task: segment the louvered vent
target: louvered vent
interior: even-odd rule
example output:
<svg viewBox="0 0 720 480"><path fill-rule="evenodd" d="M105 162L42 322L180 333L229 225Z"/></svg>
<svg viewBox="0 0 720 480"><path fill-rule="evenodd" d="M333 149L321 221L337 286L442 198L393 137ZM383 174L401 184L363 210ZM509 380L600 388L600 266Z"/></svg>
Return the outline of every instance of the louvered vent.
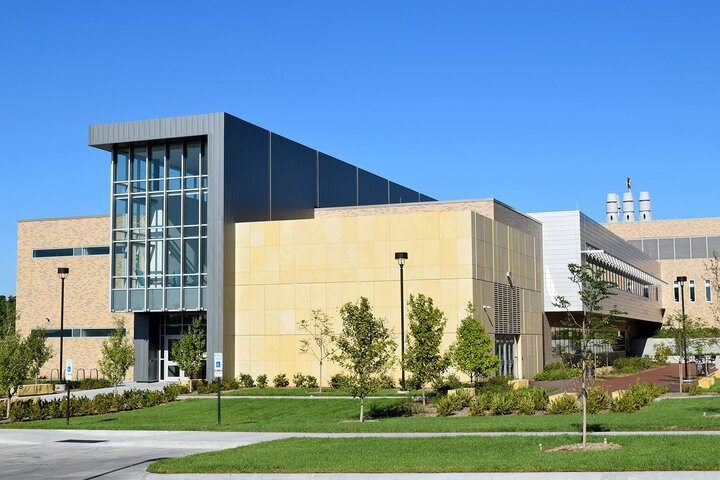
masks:
<svg viewBox="0 0 720 480"><path fill-rule="evenodd" d="M520 334L520 323L519 292L518 288L505 284L494 283L494 300L495 334Z"/></svg>

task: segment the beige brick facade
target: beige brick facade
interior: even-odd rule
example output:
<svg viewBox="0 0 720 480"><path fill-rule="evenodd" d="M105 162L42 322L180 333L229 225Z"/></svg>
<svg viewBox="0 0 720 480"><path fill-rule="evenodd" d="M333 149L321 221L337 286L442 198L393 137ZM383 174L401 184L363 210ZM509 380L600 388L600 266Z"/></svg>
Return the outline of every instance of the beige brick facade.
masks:
<svg viewBox="0 0 720 480"><path fill-rule="evenodd" d="M108 307L109 255L88 256L33 258L33 249L105 246L109 244L110 219L108 215L30 220L18 221L17 280L17 297L18 327L24 335L37 326L53 329L60 329L61 281L57 274L58 267L68 267L71 271L65 282L65 306L64 325L66 329L91 328L113 328L113 316ZM72 358L74 369L84 369L87 376L99 361L102 338L65 338L63 358ZM42 369L40 375L49 376L50 370L59 368L59 338L50 338L47 343L53 347L54 356ZM127 329L132 338L132 315L123 313ZM128 378L132 378L132 368L128 373Z"/></svg>
<svg viewBox="0 0 720 480"><path fill-rule="evenodd" d="M664 311L664 318L671 314L681 311L681 303L674 300L673 281L679 276L687 276L688 280L684 288L686 314L700 318L705 325L720 327L720 323L717 318L719 304L714 290L711 303L706 301L705 290L705 280L711 278L707 268L710 260L706 258L695 258L693 259L662 259L658 260L661 266L661 277L667 283L661 287L662 307ZM720 218L703 218L697 219L657 220L642 222L606 223L605 227L617 235L625 239L707 236L720 235ZM690 301L689 280L695 280L695 302Z"/></svg>
<svg viewBox="0 0 720 480"><path fill-rule="evenodd" d="M507 284L506 272L512 271L512 283L520 289L521 332L517 360L519 377L530 377L542 368L542 279L541 238L509 227L480 214L460 202L446 202L454 208L443 209L444 202L411 207L399 206L318 210L316 219L244 223L236 223L234 263L225 269L235 272L234 282L226 284L227 298L234 298L234 306L226 305L224 340L226 359L232 374L249 373L253 375L285 373L290 376L297 372L318 376L318 365L312 356L299 354L301 336L296 323L310 317L312 309L320 309L330 315L339 329L339 307L364 295L373 306L375 314L388 319L399 345L400 319L399 268L393 252L406 251L410 257L405 266L405 296L422 293L431 297L448 318L444 343L445 349L455 340L458 323L469 301L473 303L488 332L493 332L493 282ZM539 231L537 222L522 216L517 220L531 225L526 229ZM324 370L325 381L339 369L331 363ZM233 357L227 358L228 350L234 350Z"/></svg>

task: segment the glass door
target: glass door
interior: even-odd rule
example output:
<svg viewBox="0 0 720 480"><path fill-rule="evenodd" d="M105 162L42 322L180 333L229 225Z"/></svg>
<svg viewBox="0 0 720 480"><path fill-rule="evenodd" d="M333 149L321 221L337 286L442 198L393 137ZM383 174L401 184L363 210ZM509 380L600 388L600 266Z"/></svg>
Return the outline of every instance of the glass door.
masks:
<svg viewBox="0 0 720 480"><path fill-rule="evenodd" d="M164 361L165 369L165 380L173 381L182 380L188 379L178 365L176 360L172 355L172 346L181 339L181 335L167 335L165 338L164 353L165 363Z"/></svg>

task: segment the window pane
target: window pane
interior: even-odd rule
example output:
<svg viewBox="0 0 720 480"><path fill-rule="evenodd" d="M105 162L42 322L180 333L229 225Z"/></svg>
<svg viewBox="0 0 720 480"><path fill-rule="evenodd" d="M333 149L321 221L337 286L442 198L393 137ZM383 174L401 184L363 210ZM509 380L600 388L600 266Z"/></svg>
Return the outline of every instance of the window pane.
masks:
<svg viewBox="0 0 720 480"><path fill-rule="evenodd" d="M114 181L128 181L128 168L129 152L128 148L124 147L122 148L118 148L117 151L115 166L115 170Z"/></svg>
<svg viewBox="0 0 720 480"><path fill-rule="evenodd" d="M122 289L126 288L126 278L116 278L114 279L113 280L113 288L118 289Z"/></svg>
<svg viewBox="0 0 720 480"><path fill-rule="evenodd" d="M695 302L695 284L694 280L690 280L689 283L689 292L690 300L691 302Z"/></svg>
<svg viewBox="0 0 720 480"><path fill-rule="evenodd" d="M180 177L182 173L182 144L174 144L169 147L169 154L168 177Z"/></svg>
<svg viewBox="0 0 720 480"><path fill-rule="evenodd" d="M147 146L136 146L133 150L132 175L132 180L143 180L146 178L147 160Z"/></svg>
<svg viewBox="0 0 720 480"><path fill-rule="evenodd" d="M156 196L151 196L150 202L150 227L159 227L163 226L164 214L164 197L155 195Z"/></svg>
<svg viewBox="0 0 720 480"><path fill-rule="evenodd" d="M184 223L186 225L195 225L199 224L199 194L196 192L192 193L186 193L185 198Z"/></svg>
<svg viewBox="0 0 720 480"><path fill-rule="evenodd" d="M167 216L167 226L181 226L181 200L182 200L180 195L168 195Z"/></svg>
<svg viewBox="0 0 720 480"><path fill-rule="evenodd" d="M150 190L153 191L162 191L164 188L164 181L162 180L154 180L148 183L150 183Z"/></svg>
<svg viewBox="0 0 720 480"><path fill-rule="evenodd" d="M145 273L145 244L140 242L131 242L131 274L134 276L143 276Z"/></svg>
<svg viewBox="0 0 720 480"><path fill-rule="evenodd" d="M199 177L186 177L185 180L185 188L188 189L192 189L199 188Z"/></svg>
<svg viewBox="0 0 720 480"><path fill-rule="evenodd" d="M122 194L127 193L128 187L127 183L123 182L124 183L116 183L115 186L115 193L118 194Z"/></svg>
<svg viewBox="0 0 720 480"><path fill-rule="evenodd" d="M207 142L203 140L202 145L201 163L202 165L202 175L206 175L208 174L207 163Z"/></svg>
<svg viewBox="0 0 720 480"><path fill-rule="evenodd" d="M116 197L115 202L115 216L114 229L128 229L128 199L125 197Z"/></svg>
<svg viewBox="0 0 720 480"><path fill-rule="evenodd" d="M170 275L179 275L181 272L181 240L168 240L167 243L167 266L166 273Z"/></svg>
<svg viewBox="0 0 720 480"><path fill-rule="evenodd" d="M711 288L711 281L709 280L705 280L705 295L707 303L712 301Z"/></svg>
<svg viewBox="0 0 720 480"><path fill-rule="evenodd" d="M146 182L144 181L135 181L137 182L132 182L132 192L137 193L144 193L146 190Z"/></svg>
<svg viewBox="0 0 720 480"><path fill-rule="evenodd" d="M200 142L192 142L187 144L186 172L185 173L186 176L195 176L199 175L200 171Z"/></svg>
<svg viewBox="0 0 720 480"><path fill-rule="evenodd" d="M149 265L148 266L150 275L162 275L163 271L163 259L162 240L152 240L154 241L149 241L148 246Z"/></svg>
<svg viewBox="0 0 720 480"><path fill-rule="evenodd" d="M105 246L101 246L103 247L85 247L84 250L84 255L108 255L109 253L109 247Z"/></svg>
<svg viewBox="0 0 720 480"><path fill-rule="evenodd" d="M181 283L180 279L182 278L179 276L168 276L170 277L166 277L166 286L169 287L180 287Z"/></svg>
<svg viewBox="0 0 720 480"><path fill-rule="evenodd" d="M131 224L131 228L145 228L146 224L146 200L144 196L142 197L133 196L132 199L132 207Z"/></svg>
<svg viewBox="0 0 720 480"><path fill-rule="evenodd" d="M124 243L116 243L114 246L114 265L113 276L127 276L127 245Z"/></svg>
<svg viewBox="0 0 720 480"><path fill-rule="evenodd" d="M182 180L179 178L175 179L171 179L167 181L167 189L170 190L180 190L182 187Z"/></svg>
<svg viewBox="0 0 720 480"><path fill-rule="evenodd" d="M201 199L201 223L203 224L207 224L207 191L203 191Z"/></svg>
<svg viewBox="0 0 720 480"><path fill-rule="evenodd" d="M207 239L202 237L201 242L201 270L202 274L207 272Z"/></svg>
<svg viewBox="0 0 720 480"><path fill-rule="evenodd" d="M184 242L185 249L184 254L184 273L198 273L198 239L185 239Z"/></svg>
<svg viewBox="0 0 720 480"><path fill-rule="evenodd" d="M157 146L153 146L151 150L150 177L153 178L164 178L164 159L165 149L164 145L159 145Z"/></svg>

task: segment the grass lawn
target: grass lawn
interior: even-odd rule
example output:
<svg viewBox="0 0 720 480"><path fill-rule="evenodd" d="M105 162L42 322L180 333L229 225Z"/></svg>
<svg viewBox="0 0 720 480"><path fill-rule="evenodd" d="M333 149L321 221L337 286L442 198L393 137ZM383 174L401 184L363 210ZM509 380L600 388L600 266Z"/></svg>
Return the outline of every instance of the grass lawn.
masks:
<svg viewBox="0 0 720 480"><path fill-rule="evenodd" d="M251 388L245 389L221 392L221 395L226 396L315 396L319 397L346 396L352 396L347 390L337 389L324 389L321 395L318 389L314 388ZM422 396L421 390L413 390L405 394L398 393L397 390L378 390L371 395L376 397L389 396L405 397L412 396ZM426 397L430 397L431 391L426 391Z"/></svg>
<svg viewBox="0 0 720 480"><path fill-rule="evenodd" d="M622 445L622 449L611 451L559 453L539 452L538 443L542 442L545 449L580 442L581 436L521 437L495 437L374 438L339 438L335 439L295 438L260 443L231 449L157 461L149 466L148 471L156 473L214 473L237 472L280 473L301 472L446 472L521 471L622 471L645 470L720 470L717 453L720 448L720 438L715 436L631 436L607 437L608 441ZM603 442L603 437L590 437L590 441Z"/></svg>
<svg viewBox="0 0 720 480"><path fill-rule="evenodd" d="M356 420L359 414L359 401L346 399L226 399L222 400L222 427L216 425L217 413L215 399L190 399L130 412L71 418L69 429L205 430L248 431L345 432L413 432L484 431L571 431L580 429L582 415L566 415L503 416L493 417L380 417L378 422L354 423L342 423L343 420ZM678 400L662 400L639 412L628 414L604 414L588 415L588 427L590 431L686 430L720 430L720 418L711 418L712 414L720 414L720 401L713 397ZM67 428L64 418L40 421L3 424L0 428ZM380 411L401 403L403 399L375 399L366 401L366 412Z"/></svg>

